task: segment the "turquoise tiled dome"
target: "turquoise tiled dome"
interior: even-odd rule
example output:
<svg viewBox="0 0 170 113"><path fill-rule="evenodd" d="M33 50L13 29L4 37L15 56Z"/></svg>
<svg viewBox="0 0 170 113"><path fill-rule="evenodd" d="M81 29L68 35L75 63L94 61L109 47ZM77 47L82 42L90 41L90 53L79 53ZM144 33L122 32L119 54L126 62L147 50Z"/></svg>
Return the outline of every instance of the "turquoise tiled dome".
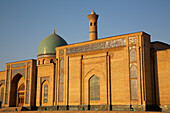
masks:
<svg viewBox="0 0 170 113"><path fill-rule="evenodd" d="M56 53L55 48L61 46L67 45L67 43L63 38L56 34L55 35L55 31L54 33L48 36L40 42L38 49L38 58L39 56L50 55L55 55Z"/></svg>

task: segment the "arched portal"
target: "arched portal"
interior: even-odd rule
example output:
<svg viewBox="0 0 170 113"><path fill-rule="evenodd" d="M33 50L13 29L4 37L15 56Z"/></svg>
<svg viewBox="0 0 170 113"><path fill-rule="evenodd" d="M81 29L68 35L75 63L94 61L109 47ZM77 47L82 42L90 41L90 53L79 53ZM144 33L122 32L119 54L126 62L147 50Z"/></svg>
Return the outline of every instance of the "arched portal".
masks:
<svg viewBox="0 0 170 113"><path fill-rule="evenodd" d="M24 78L21 74L17 73L19 74L15 75L11 82L11 86L10 90L11 88L10 96L10 100L9 105L10 107L14 107L19 106L18 102L18 98L17 94L18 96L18 91L21 91L19 90L21 86L21 84L25 83L24 82ZM24 89L25 91L25 88Z"/></svg>

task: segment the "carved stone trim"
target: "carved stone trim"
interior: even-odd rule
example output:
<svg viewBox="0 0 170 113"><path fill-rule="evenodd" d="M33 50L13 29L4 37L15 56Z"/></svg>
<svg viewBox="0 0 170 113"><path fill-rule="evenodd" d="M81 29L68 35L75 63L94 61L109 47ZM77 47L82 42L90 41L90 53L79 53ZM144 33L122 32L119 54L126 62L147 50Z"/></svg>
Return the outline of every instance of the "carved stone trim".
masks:
<svg viewBox="0 0 170 113"><path fill-rule="evenodd" d="M103 42L91 44L89 44L82 46L68 48L65 50L67 50L66 54L71 54L84 52L97 50L109 48L118 47L125 46L126 44L126 39L124 38L120 39L117 39Z"/></svg>
<svg viewBox="0 0 170 113"><path fill-rule="evenodd" d="M61 57L64 53L64 50L62 49L60 51L59 49L59 54Z"/></svg>
<svg viewBox="0 0 170 113"><path fill-rule="evenodd" d="M27 62L27 64L30 68L31 63L32 62Z"/></svg>
<svg viewBox="0 0 170 113"><path fill-rule="evenodd" d="M12 64L12 66L10 67L14 68L18 67L22 67L26 66L26 63L25 62L23 63Z"/></svg>
<svg viewBox="0 0 170 113"><path fill-rule="evenodd" d="M64 69L64 57L60 57L59 60L59 69Z"/></svg>
<svg viewBox="0 0 170 113"><path fill-rule="evenodd" d="M54 55L55 57L56 53L47 53L45 54L40 54L36 56L38 57L43 56L48 55L46 56L50 55Z"/></svg>
<svg viewBox="0 0 170 113"><path fill-rule="evenodd" d="M5 80L1 80L0 82L0 86L2 84L5 84Z"/></svg>
<svg viewBox="0 0 170 113"><path fill-rule="evenodd" d="M19 73L20 74L25 78L25 73L26 69L24 68L19 68L21 69L17 69L11 70L11 75L12 73L11 80L12 80L15 75Z"/></svg>
<svg viewBox="0 0 170 113"><path fill-rule="evenodd" d="M129 37L129 45L136 44L136 38L134 37Z"/></svg>
<svg viewBox="0 0 170 113"><path fill-rule="evenodd" d="M41 85L43 81L46 80L49 82L50 77L49 76L47 77L41 77L40 80Z"/></svg>

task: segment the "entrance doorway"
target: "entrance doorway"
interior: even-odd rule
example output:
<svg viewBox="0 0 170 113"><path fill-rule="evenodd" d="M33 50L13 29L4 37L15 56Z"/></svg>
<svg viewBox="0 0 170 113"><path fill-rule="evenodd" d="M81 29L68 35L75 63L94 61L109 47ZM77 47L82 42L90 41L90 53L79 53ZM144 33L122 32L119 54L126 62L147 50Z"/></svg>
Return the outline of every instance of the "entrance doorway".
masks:
<svg viewBox="0 0 170 113"><path fill-rule="evenodd" d="M23 84L21 85L20 86L18 90L18 105L19 107L23 106L24 102L24 95L25 85Z"/></svg>

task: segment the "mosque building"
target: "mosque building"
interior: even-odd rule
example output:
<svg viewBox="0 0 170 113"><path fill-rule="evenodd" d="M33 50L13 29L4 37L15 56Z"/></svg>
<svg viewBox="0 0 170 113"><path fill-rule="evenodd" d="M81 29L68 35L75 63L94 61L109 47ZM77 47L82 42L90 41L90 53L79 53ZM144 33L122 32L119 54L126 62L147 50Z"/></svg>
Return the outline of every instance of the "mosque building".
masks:
<svg viewBox="0 0 170 113"><path fill-rule="evenodd" d="M54 33L48 36L41 41L38 47L38 55L37 53L38 60L33 59L9 63L6 64L6 71L0 71L0 95L1 107L25 107L29 109L35 108L38 110L42 110L46 108L48 110L127 110L127 111L131 109L139 111L143 111L158 107L164 111L170 111L170 45L162 42L150 42L150 35L144 32L138 32L127 34L98 39L97 28L97 21L99 16L94 11L88 16L89 20L89 41L73 44L69 44L61 37L54 32Z"/></svg>

